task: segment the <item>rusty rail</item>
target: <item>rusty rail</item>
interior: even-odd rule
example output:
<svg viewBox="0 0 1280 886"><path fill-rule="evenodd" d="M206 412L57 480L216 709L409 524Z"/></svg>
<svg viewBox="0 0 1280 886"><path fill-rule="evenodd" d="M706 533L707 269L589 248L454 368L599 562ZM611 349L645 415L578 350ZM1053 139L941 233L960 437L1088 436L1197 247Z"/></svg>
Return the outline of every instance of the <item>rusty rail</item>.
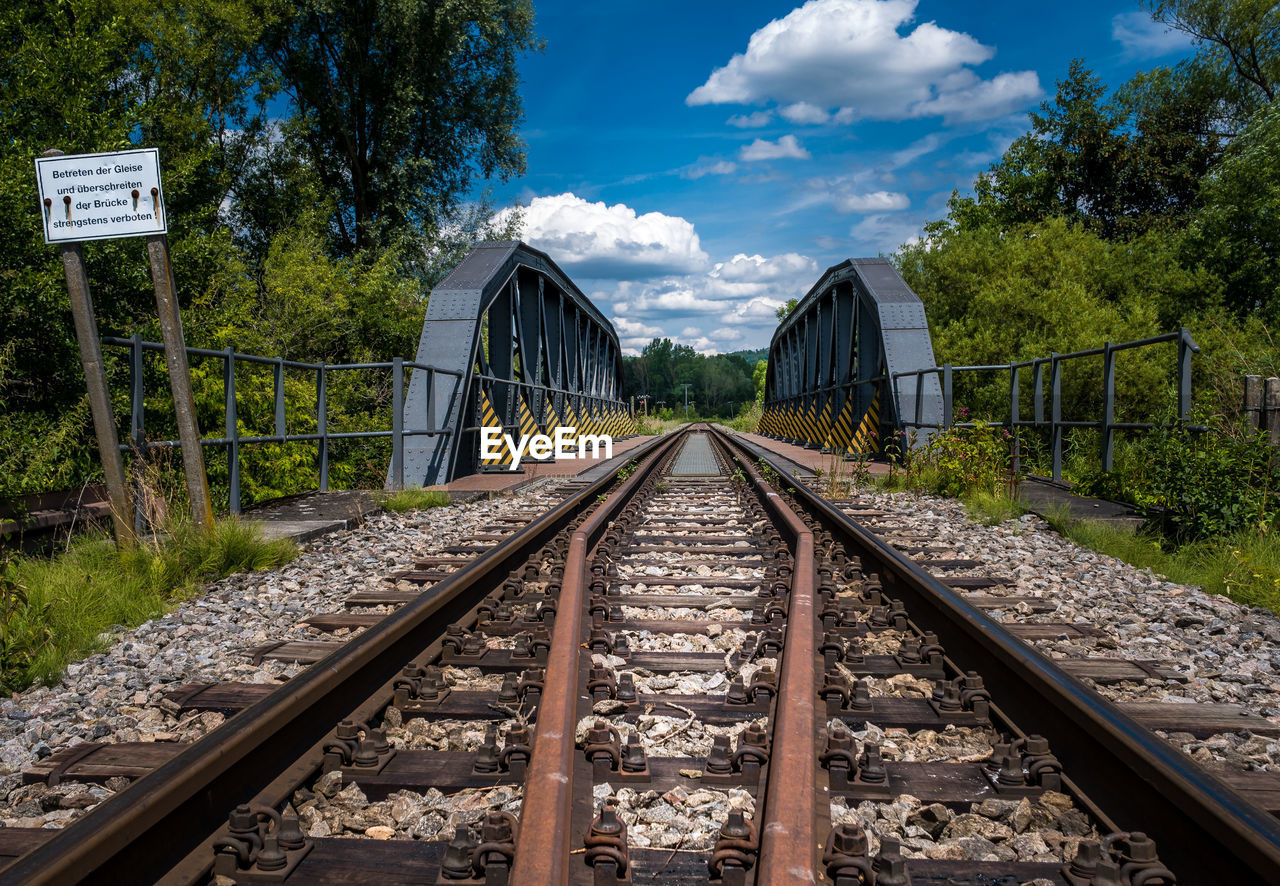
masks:
<svg viewBox="0 0 1280 886"><path fill-rule="evenodd" d="M156 882L195 882L212 865L213 852L202 853L225 823L227 811L244 802L273 806L284 800L319 767L308 758L337 722L370 707L379 709L389 702L391 683L404 666L431 652L446 624L464 617L491 586L563 528L614 481L612 473L579 492L437 585L435 592L406 605L263 700L242 711L200 741L100 805L75 824L0 871L0 884L34 884ZM632 457L642 457L665 442L660 439L644 444Z"/></svg>
<svg viewBox="0 0 1280 886"><path fill-rule="evenodd" d="M788 607L787 634L779 680L779 691L773 726L772 753L768 771L762 820L760 862L756 881L760 883L816 883L816 849L819 844L814 825L814 810L817 798L815 739L820 724L815 710L818 687L815 665L814 544L812 532L745 458L739 463L769 509L792 538L794 546L794 569Z"/></svg>
<svg viewBox="0 0 1280 886"><path fill-rule="evenodd" d="M543 886L570 882L570 850L578 668L587 582L587 561L592 546L611 518L625 505L680 438L676 434L650 455L644 464L586 518L583 524L571 536L557 609L567 615L556 619L545 677L546 692L538 715L536 741L526 779L520 829L510 883L514 886Z"/></svg>
<svg viewBox="0 0 1280 886"><path fill-rule="evenodd" d="M1081 791L1120 826L1140 827L1159 841L1162 860L1187 883L1280 883L1280 821L1251 803L1100 695L1016 638L906 556L889 546L798 480L778 460L765 458L811 519L878 564L885 590L906 603L917 626L936 633L952 659L979 672L1006 715L1027 730L1054 737L1056 755ZM730 445L746 455L747 450L735 441Z"/></svg>

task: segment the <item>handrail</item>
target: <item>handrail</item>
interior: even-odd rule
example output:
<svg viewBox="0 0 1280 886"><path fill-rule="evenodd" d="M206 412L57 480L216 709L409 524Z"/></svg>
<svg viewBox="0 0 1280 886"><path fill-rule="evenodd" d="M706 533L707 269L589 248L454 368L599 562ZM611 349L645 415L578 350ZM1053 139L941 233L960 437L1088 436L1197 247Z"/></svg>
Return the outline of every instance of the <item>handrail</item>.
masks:
<svg viewBox="0 0 1280 886"><path fill-rule="evenodd" d="M939 422L921 422L918 406L914 422L899 416L899 424L904 427L937 429L974 426L973 422L955 422L953 403L954 375L958 372L1010 372L1009 420L985 422L989 426L1012 428L1014 432L1012 470L1018 471L1020 456L1019 428L1049 428L1051 442L1053 479L1061 482L1063 430L1074 428L1096 428L1102 430L1101 459L1104 471L1112 471L1114 464L1115 431L1148 430L1158 426L1153 423L1115 421L1115 355L1122 351L1171 342L1177 342L1178 420L1182 424L1190 419L1191 397L1191 355L1201 351L1187 328L1182 326L1178 331L1115 344L1108 342L1099 347L1002 364L956 366L951 364L893 373L891 377L895 398L899 395L899 378L915 378L916 403L918 404L925 375L940 376L943 398L943 415ZM1103 356L1103 418L1095 421L1063 420L1061 413L1061 369L1065 361ZM1019 399L1019 371L1030 368L1033 373L1034 420L1021 419ZM1046 364L1050 369L1050 417L1046 420L1044 408L1043 368Z"/></svg>

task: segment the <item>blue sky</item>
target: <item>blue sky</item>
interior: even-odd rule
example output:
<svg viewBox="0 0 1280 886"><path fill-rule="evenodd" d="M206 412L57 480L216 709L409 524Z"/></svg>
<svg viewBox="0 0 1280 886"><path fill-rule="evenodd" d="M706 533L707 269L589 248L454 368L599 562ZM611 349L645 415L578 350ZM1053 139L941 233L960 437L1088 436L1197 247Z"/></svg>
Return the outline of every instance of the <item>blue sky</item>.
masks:
<svg viewBox="0 0 1280 886"><path fill-rule="evenodd" d="M1131 0L1031 6L1012 2L952 3L904 0L811 0L807 3L599 0L595 3L535 1L538 31L546 51L521 60L528 162L526 176L492 188L497 205L523 204L525 241L548 252L612 320L627 351L634 353L655 336L667 336L708 353L767 346L777 304L804 293L824 269L847 258L890 253L944 213L952 190L963 191L1027 127L1026 112L1051 95L1072 59L1080 56L1110 87L1118 86L1138 70L1174 63L1194 50L1182 35L1167 31Z"/></svg>

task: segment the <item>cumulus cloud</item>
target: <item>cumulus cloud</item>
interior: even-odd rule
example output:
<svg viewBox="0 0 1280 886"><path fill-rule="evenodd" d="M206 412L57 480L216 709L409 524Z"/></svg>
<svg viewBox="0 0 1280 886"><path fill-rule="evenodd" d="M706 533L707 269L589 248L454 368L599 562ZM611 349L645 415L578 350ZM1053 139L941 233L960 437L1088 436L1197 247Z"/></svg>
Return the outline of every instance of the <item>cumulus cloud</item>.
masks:
<svg viewBox="0 0 1280 886"><path fill-rule="evenodd" d="M1112 20L1112 38L1121 43L1126 55L1136 59L1158 58L1172 53L1187 51L1193 44L1190 36L1154 19L1145 11L1134 11L1115 15Z"/></svg>
<svg viewBox="0 0 1280 886"><path fill-rule="evenodd" d="M744 162L753 162L780 159L809 159L811 155L798 141L794 135L781 136L775 143L765 139L756 139L750 144L742 147L739 154L739 159Z"/></svg>
<svg viewBox="0 0 1280 886"><path fill-rule="evenodd" d="M771 121L773 116L772 111L765 110L743 115L735 115L730 117L726 122L730 125L741 128L759 128L767 125Z"/></svg>
<svg viewBox="0 0 1280 886"><path fill-rule="evenodd" d="M589 202L570 192L557 195L534 198L523 211L523 240L533 246L545 251L572 275L610 279L655 277L663 274L696 272L706 269L710 263L692 223L681 217L654 212L640 214L625 204L607 205L603 202ZM500 225L512 210L502 210L494 221Z"/></svg>
<svg viewBox="0 0 1280 886"><path fill-rule="evenodd" d="M837 211L848 213L859 213L893 211L903 210L909 206L909 200L905 194L881 190L869 193L855 194L851 193L838 196L835 202Z"/></svg>
<svg viewBox="0 0 1280 886"><path fill-rule="evenodd" d="M970 68L990 60L996 52L969 35L926 22L902 33L914 20L917 0L813 0L760 28L750 38L745 52L736 54L685 99L689 105L778 103L781 114L807 118L793 122L816 122L817 113L835 112L833 122L850 122L857 117L890 120L942 115L962 119L949 96L957 90L984 100L965 120L1004 113L1010 104L1025 103L1041 95L1037 76L1030 71L1002 75L991 81L980 81Z"/></svg>
<svg viewBox="0 0 1280 886"><path fill-rule="evenodd" d="M829 121L831 115L825 110L807 102L798 102L780 108L779 113L787 120L793 123L802 125L809 124L822 124Z"/></svg>
<svg viewBox="0 0 1280 886"><path fill-rule="evenodd" d="M817 265L813 259L796 253L785 253L768 259L758 254L749 256L739 253L728 261L717 263L708 276L725 282L764 283L772 283L780 281L792 281L798 277L812 276L816 275Z"/></svg>

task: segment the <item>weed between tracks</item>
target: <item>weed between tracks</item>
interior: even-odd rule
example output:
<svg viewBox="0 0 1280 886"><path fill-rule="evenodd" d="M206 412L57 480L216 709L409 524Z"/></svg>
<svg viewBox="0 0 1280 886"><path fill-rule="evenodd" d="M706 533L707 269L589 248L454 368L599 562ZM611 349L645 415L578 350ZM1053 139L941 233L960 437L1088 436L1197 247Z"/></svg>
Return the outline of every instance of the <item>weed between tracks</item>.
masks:
<svg viewBox="0 0 1280 886"><path fill-rule="evenodd" d="M293 559L298 550L290 540L266 541L256 525L230 517L217 522L211 530L203 533L187 523L170 523L165 533L154 535L133 551L118 551L109 535L99 532L78 538L62 553L52 558L22 557L0 564L0 691L17 692L36 682L56 683L66 665L106 647L113 629L133 627L157 616L198 589L203 583L235 573L276 567Z"/></svg>

